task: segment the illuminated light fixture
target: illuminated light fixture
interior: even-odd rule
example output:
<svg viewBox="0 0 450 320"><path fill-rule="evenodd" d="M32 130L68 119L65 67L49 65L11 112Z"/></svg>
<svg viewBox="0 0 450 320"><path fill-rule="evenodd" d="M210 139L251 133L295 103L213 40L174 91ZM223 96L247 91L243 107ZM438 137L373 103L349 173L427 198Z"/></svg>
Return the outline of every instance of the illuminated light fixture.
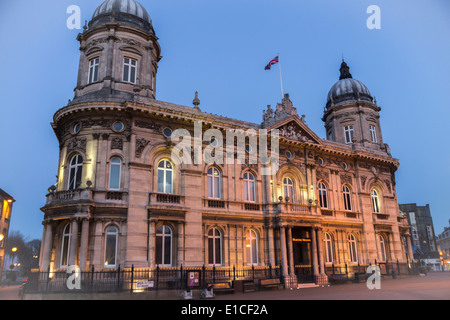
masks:
<svg viewBox="0 0 450 320"><path fill-rule="evenodd" d="M4 238L4 235L2 234L0 234L0 240L1 242Z"/></svg>

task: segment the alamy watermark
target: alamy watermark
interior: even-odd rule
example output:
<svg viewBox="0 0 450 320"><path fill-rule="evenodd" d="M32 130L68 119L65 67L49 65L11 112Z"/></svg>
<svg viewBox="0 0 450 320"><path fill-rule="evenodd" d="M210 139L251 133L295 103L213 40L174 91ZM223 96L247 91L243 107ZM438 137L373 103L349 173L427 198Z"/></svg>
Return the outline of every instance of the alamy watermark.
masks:
<svg viewBox="0 0 450 320"><path fill-rule="evenodd" d="M377 289L381 289L381 270L379 266L373 265L369 265L366 272L368 274L370 274L366 281L366 285L369 290Z"/></svg>
<svg viewBox="0 0 450 320"><path fill-rule="evenodd" d="M366 22L366 25L368 29L372 30L377 29L381 29L381 10L379 6L375 5L370 5L367 9L366 14L371 14L368 18Z"/></svg>
<svg viewBox="0 0 450 320"><path fill-rule="evenodd" d="M258 164L258 159L261 166L261 175L272 175L278 172L279 164L279 129L272 130L260 129L257 131L253 129L244 130L240 129L225 129L225 138L222 130L216 129L209 129L203 132L202 127L202 122L195 120L193 137L188 129L178 129L172 132L170 140L176 144L172 150L171 157L175 165L206 164L206 165L217 164L221 165L226 164L246 164L246 154L248 157L247 164ZM209 142L204 149L203 142Z"/></svg>

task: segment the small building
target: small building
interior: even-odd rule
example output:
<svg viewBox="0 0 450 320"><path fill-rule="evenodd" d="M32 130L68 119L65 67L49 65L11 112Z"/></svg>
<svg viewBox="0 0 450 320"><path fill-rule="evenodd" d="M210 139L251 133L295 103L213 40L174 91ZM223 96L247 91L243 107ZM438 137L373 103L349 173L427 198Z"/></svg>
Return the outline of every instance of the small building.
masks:
<svg viewBox="0 0 450 320"><path fill-rule="evenodd" d="M406 213L408 221L411 226L411 237L413 248L414 259L422 261L423 264L426 264L429 269L434 270L440 270L440 261L438 247L436 241L431 213L429 203L424 206L419 206L415 203L411 203L409 204L399 204L400 210Z"/></svg>
<svg viewBox="0 0 450 320"><path fill-rule="evenodd" d="M438 235L438 245L440 257L442 259L441 261L442 267L443 265L443 270L450 270L450 219L449 221L449 227L445 227L443 232Z"/></svg>
<svg viewBox="0 0 450 320"><path fill-rule="evenodd" d="M0 220L0 280L1 278L1 273L4 267L5 253L6 246L9 230L11 218L12 206L15 201L13 197L4 191L5 190L0 189L0 215L1 213Z"/></svg>

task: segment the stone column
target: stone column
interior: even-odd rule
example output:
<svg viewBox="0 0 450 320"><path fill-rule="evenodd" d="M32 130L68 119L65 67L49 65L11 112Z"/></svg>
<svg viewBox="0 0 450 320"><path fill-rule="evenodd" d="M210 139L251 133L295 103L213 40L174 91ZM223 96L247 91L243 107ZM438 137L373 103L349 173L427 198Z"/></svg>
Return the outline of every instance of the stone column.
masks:
<svg viewBox="0 0 450 320"><path fill-rule="evenodd" d="M178 244L177 253L178 266L184 265L184 221L180 221L182 222L178 222L178 235L177 240Z"/></svg>
<svg viewBox="0 0 450 320"><path fill-rule="evenodd" d="M312 263L314 274L315 276L319 275L318 259L317 248L317 238L316 227L312 227Z"/></svg>
<svg viewBox="0 0 450 320"><path fill-rule="evenodd" d="M320 227L317 231L318 235L318 239L319 257L319 265L320 273L321 275L325 274L325 270L323 252L323 243L322 234L322 230Z"/></svg>
<svg viewBox="0 0 450 320"><path fill-rule="evenodd" d="M292 228L293 227L289 226L287 228L288 233L288 237L287 241L289 258L289 272L290 276L294 276L295 274L294 264L293 253L292 233Z"/></svg>
<svg viewBox="0 0 450 320"><path fill-rule="evenodd" d="M50 221L46 221L48 222L45 222L45 237L43 245L42 261L40 265L40 269L43 271L47 271L48 268L50 264L51 253L53 237L52 232L52 225Z"/></svg>
<svg viewBox="0 0 450 320"><path fill-rule="evenodd" d="M82 225L80 249L80 261L79 266L81 270L87 270L88 266L87 265L88 247L89 237L89 218L83 218L82 221Z"/></svg>
<svg viewBox="0 0 450 320"><path fill-rule="evenodd" d="M269 251L268 254L269 258L269 262L270 266L274 267L276 263L275 260L275 256L274 239L274 235L272 226L267 228L268 234L268 247Z"/></svg>
<svg viewBox="0 0 450 320"><path fill-rule="evenodd" d="M155 261L155 254L156 226L156 221L154 220L150 220L149 223L149 228L148 235L149 233L148 240L148 263L149 267L153 268L156 266Z"/></svg>
<svg viewBox="0 0 450 320"><path fill-rule="evenodd" d="M287 277L288 275L287 257L286 242L285 227L283 226L281 227L280 228L280 235L281 255L281 268L283 277Z"/></svg>
<svg viewBox="0 0 450 320"><path fill-rule="evenodd" d="M78 240L78 220L77 218L73 218L72 220L71 218L71 232L69 261L69 265L75 265L77 264L77 260Z"/></svg>
<svg viewBox="0 0 450 320"><path fill-rule="evenodd" d="M413 262L414 258L413 255L411 239L411 235L406 235L407 245L407 251L408 249L407 255L407 259L409 263Z"/></svg>

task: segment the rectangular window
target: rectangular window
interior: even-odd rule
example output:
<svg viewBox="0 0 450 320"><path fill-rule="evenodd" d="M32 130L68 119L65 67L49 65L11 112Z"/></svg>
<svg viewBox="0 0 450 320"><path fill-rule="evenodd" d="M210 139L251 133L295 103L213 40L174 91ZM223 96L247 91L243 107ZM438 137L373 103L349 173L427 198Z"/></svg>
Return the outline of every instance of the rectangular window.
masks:
<svg viewBox="0 0 450 320"><path fill-rule="evenodd" d="M95 58L97 59L90 60L89 67L89 75L88 82L89 84L94 82L98 81L98 76L99 62L99 58Z"/></svg>
<svg viewBox="0 0 450 320"><path fill-rule="evenodd" d="M375 127L371 125L369 126L370 130L371 141L374 143L378 142L377 141Z"/></svg>
<svg viewBox="0 0 450 320"><path fill-rule="evenodd" d="M414 212L409 212L410 224L412 225L416 225L415 214Z"/></svg>
<svg viewBox="0 0 450 320"><path fill-rule="evenodd" d="M432 228L431 226L426 226L428 238L431 240L433 239L433 235Z"/></svg>
<svg viewBox="0 0 450 320"><path fill-rule="evenodd" d="M135 83L136 83L137 65L137 61L132 59L126 58L124 60L123 79L124 82Z"/></svg>
<svg viewBox="0 0 450 320"><path fill-rule="evenodd" d="M115 234L109 234L106 236L106 240L105 261L105 266L115 266L116 264L116 245L117 241L116 236Z"/></svg>
<svg viewBox="0 0 450 320"><path fill-rule="evenodd" d="M354 126L352 125L348 126L345 126L344 128L345 136L345 140L346 144L348 144L352 143L354 134Z"/></svg>

